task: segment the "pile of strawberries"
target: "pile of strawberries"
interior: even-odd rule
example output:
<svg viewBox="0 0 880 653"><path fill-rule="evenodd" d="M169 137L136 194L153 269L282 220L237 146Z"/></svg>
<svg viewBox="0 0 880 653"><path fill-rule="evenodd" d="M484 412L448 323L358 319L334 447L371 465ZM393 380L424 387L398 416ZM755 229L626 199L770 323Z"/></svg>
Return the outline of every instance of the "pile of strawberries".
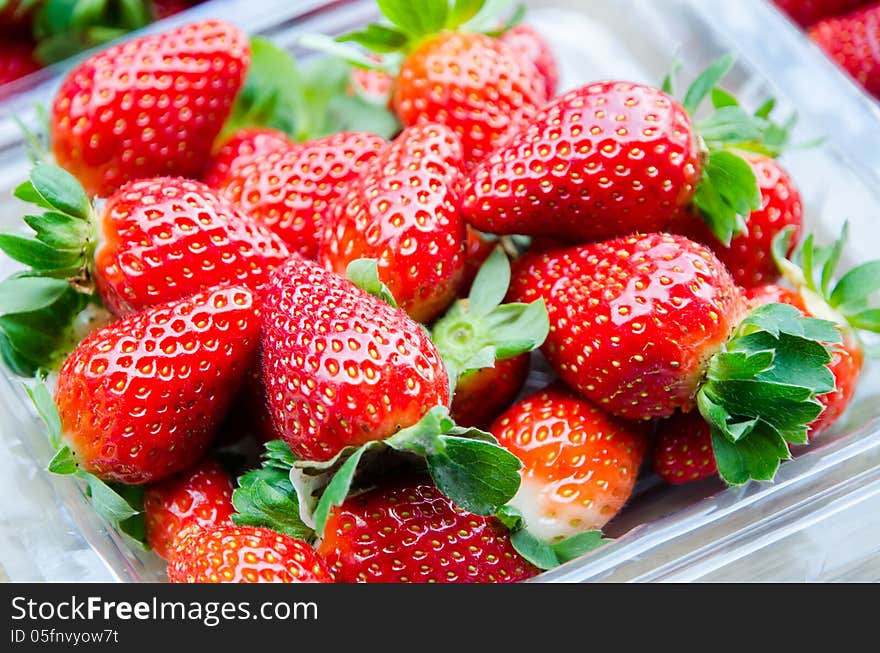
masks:
<svg viewBox="0 0 880 653"><path fill-rule="evenodd" d="M313 80L322 93L292 83L306 75L286 54L222 21L206 21L112 47L73 69L57 92L50 115L50 149L17 190L30 232L0 232L0 248L27 268L0 283L0 354L13 373L38 377L28 388L57 452L48 468L80 478L98 513L166 559L173 582L507 582L525 580L603 544L602 528L627 504L639 475L654 472L674 484L720 475L729 484L772 479L781 461L840 416L853 396L863 359L856 329L880 330L880 317L867 298L880 284L880 263L867 263L834 280L843 241L824 247L802 236L804 210L795 184L775 158L786 144L788 127L772 121L772 100L751 113L718 85L734 63L724 56L702 73L677 100L672 76L659 88L618 80L601 80L557 95L556 62L535 30L488 15L481 2L382 0L386 21L323 43L357 66L321 57ZM521 399L530 371L549 385ZM259 461L248 457L247 438L263 443ZM392 139L361 125L389 127Z"/></svg>
<svg viewBox="0 0 880 653"><path fill-rule="evenodd" d="M880 24L880 3L875 0L773 0L776 5L807 31L810 38L834 61L870 94L880 99L880 34L877 29Z"/></svg>
<svg viewBox="0 0 880 653"><path fill-rule="evenodd" d="M7 95L2 86L51 64L119 37L127 32L141 28L156 20L176 14L196 4L198 0L127 0L123 2L107 0L0 0L0 100Z"/></svg>

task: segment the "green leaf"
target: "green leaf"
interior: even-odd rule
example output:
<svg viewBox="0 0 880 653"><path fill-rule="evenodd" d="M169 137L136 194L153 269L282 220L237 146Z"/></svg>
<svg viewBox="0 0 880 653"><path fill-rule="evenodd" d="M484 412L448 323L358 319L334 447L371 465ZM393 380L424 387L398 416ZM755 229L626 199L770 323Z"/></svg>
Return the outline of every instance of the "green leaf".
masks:
<svg viewBox="0 0 880 653"><path fill-rule="evenodd" d="M428 468L437 487L459 507L475 514L490 515L514 496L520 485L519 471L521 464L515 455L496 445L483 441L442 435L443 450L427 456Z"/></svg>
<svg viewBox="0 0 880 653"><path fill-rule="evenodd" d="M323 533L331 509L342 504L346 498L361 458L367 449L366 445L355 450L347 460L341 466L325 489L319 501L314 513L315 529L318 534Z"/></svg>
<svg viewBox="0 0 880 653"><path fill-rule="evenodd" d="M560 563L564 563L578 558L587 553L596 549L610 541L608 538L604 538L602 532L598 530L593 530L580 533L572 536L552 545L552 548Z"/></svg>
<svg viewBox="0 0 880 653"><path fill-rule="evenodd" d="M776 104L775 98L770 97L755 111L754 115L757 117L767 119L769 118Z"/></svg>
<svg viewBox="0 0 880 653"><path fill-rule="evenodd" d="M8 337L4 332L0 331L0 359L7 368L15 375L23 377L31 377L36 374L40 366L35 362L28 359L13 347Z"/></svg>
<svg viewBox="0 0 880 653"><path fill-rule="evenodd" d="M876 333L880 333L880 308L874 308L865 310L855 313L847 314L846 318L850 325L855 328L870 331Z"/></svg>
<svg viewBox="0 0 880 653"><path fill-rule="evenodd" d="M138 511L133 508L126 499L121 496L114 488L92 474L79 471L78 475L86 480L93 509L105 520L115 525L136 515Z"/></svg>
<svg viewBox="0 0 880 653"><path fill-rule="evenodd" d="M875 260L860 265L848 271L836 284L829 298L829 303L834 307L846 312L851 307L861 308L865 305L869 296L880 288L880 260Z"/></svg>
<svg viewBox="0 0 880 653"><path fill-rule="evenodd" d="M32 385L24 385L25 390L35 407L39 415L47 428L50 443L54 449L59 449L61 445L61 438L62 428L60 416L51 394L42 379L38 381Z"/></svg>
<svg viewBox="0 0 880 653"><path fill-rule="evenodd" d="M490 336L490 342L495 346L497 359L502 360L536 349L541 346L549 333L549 317L544 300L540 299L528 304L502 304L485 317L486 328Z"/></svg>
<svg viewBox="0 0 880 653"><path fill-rule="evenodd" d="M347 41L347 34L334 38L320 34L306 34L297 39L297 44L301 47L328 55L330 58L334 58L356 67L365 69L384 70L387 68L383 64L367 56L360 50L343 45L340 41Z"/></svg>
<svg viewBox="0 0 880 653"><path fill-rule="evenodd" d="M697 77L686 93L682 104L689 114L694 115L699 106L706 97L711 91L729 72L732 68L735 62L735 57L730 53L719 58Z"/></svg>
<svg viewBox="0 0 880 653"><path fill-rule="evenodd" d="M769 481L773 479L781 461L789 458L790 454L785 441L780 437L771 433L757 433L746 439L733 443L712 428L713 449L719 474L724 481L731 485L740 485L751 479Z"/></svg>
<svg viewBox="0 0 880 653"><path fill-rule="evenodd" d="M843 248L849 237L849 224L847 220L843 225L840 236L832 245L827 259L822 267L821 277L819 286L823 297L828 297L830 290L830 286L835 274L836 268L839 263Z"/></svg>
<svg viewBox="0 0 880 653"><path fill-rule="evenodd" d="M37 310L45 307L53 303L71 287L65 280L44 277L15 275L0 282L0 313L23 313Z"/></svg>
<svg viewBox="0 0 880 653"><path fill-rule="evenodd" d="M385 302L391 306L397 309L397 304L389 288L380 280L378 272L378 265L376 259L358 259L349 263L346 269L346 277L359 288Z"/></svg>
<svg viewBox="0 0 880 653"><path fill-rule="evenodd" d="M761 207L761 195L754 172L747 162L735 154L725 151L712 151L709 156L702 179L697 189L694 201L701 212L701 216L721 243L728 247L732 237L744 231L745 221L752 211Z"/></svg>
<svg viewBox="0 0 880 653"><path fill-rule="evenodd" d="M511 543L516 551L524 558L536 567L543 570L548 570L559 566L560 560L550 545L531 534L527 529L522 529L511 533Z"/></svg>
<svg viewBox="0 0 880 653"><path fill-rule="evenodd" d="M395 25L411 36L416 37L425 36L439 32L446 24L449 7L448 0L422 0L416 5L410 0L377 0L380 9L385 17Z"/></svg>
<svg viewBox="0 0 880 653"><path fill-rule="evenodd" d="M0 250L6 253L9 257L34 269L47 271L73 268L79 263L81 254L78 250L58 250L30 237L23 236L13 232L0 232Z"/></svg>
<svg viewBox="0 0 880 653"><path fill-rule="evenodd" d="M739 103L736 97L722 88L716 87L711 90L711 98L712 104L715 109L720 109L726 107L738 106Z"/></svg>
<svg viewBox="0 0 880 653"><path fill-rule="evenodd" d="M407 45L409 39L406 34L398 30L377 24L369 24L366 28L348 33L336 38L337 42L354 42L373 52L386 53L399 51Z"/></svg>
<svg viewBox="0 0 880 653"><path fill-rule="evenodd" d="M478 316L486 315L500 304L507 293L510 280L510 262L502 247L497 246L481 266L474 279L469 295L468 312Z"/></svg>
<svg viewBox="0 0 880 653"><path fill-rule="evenodd" d="M487 1L484 0L454 0L446 22L446 27L450 29L455 29L473 19L483 8Z"/></svg>
<svg viewBox="0 0 880 653"><path fill-rule="evenodd" d="M91 213L91 205L88 197L78 180L72 175L60 167L47 164L38 164L31 170L30 179L33 188L46 203L64 213L83 220L89 220Z"/></svg>
<svg viewBox="0 0 880 653"><path fill-rule="evenodd" d="M55 208L47 201L41 197L29 180L20 184L14 191L14 196L23 201L29 203L34 204L43 208L50 209Z"/></svg>
<svg viewBox="0 0 880 653"><path fill-rule="evenodd" d="M739 106L723 106L706 119L698 123L697 130L708 144L739 143L760 140L767 126L767 122L749 114Z"/></svg>
<svg viewBox="0 0 880 653"><path fill-rule="evenodd" d="M53 249L69 249L73 250L84 247L88 238L90 227L89 223L78 218L66 214L50 211L40 215L29 215L24 217L24 222L36 232L36 238Z"/></svg>
<svg viewBox="0 0 880 653"><path fill-rule="evenodd" d="M669 71L662 81L661 90L672 97L676 95L677 80L682 67L682 60L677 52L673 57Z"/></svg>
<svg viewBox="0 0 880 653"><path fill-rule="evenodd" d="M63 446L58 450L53 458L48 465L47 469L54 474L65 475L76 473L78 467L71 451L68 446Z"/></svg>

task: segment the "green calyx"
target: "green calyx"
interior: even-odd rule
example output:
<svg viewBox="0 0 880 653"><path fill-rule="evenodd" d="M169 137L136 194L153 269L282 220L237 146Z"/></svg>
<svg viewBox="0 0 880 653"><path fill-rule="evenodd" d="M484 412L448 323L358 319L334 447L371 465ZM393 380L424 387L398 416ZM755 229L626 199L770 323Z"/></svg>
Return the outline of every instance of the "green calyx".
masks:
<svg viewBox="0 0 880 653"><path fill-rule="evenodd" d="M746 317L724 349L711 359L705 381L697 394L697 404L701 413L711 427L713 446L719 473L728 484L741 484L751 480L772 480L781 460L790 457L788 445L807 443L807 427L823 410L816 396L831 391L835 388L834 376L827 366L831 359L829 346L840 341L840 333L833 322L805 317L794 307L783 304L770 304L755 309Z"/></svg>
<svg viewBox="0 0 880 653"><path fill-rule="evenodd" d="M376 259L358 259L349 263L346 269L346 277L360 289L374 296L394 308L398 307L395 299L388 286L380 280L378 272L378 264Z"/></svg>
<svg viewBox="0 0 880 653"><path fill-rule="evenodd" d="M432 409L416 424L399 432L383 441L371 441L359 447L348 447L328 462L295 461L290 473L290 480L297 491L302 519L321 535L332 508L342 504L353 491L371 485L363 480L375 466L385 468L394 461L389 450L404 454L404 459L420 461L427 469L439 490L461 508L474 514L491 515L514 496L519 487L521 462L514 455L502 448L490 434L479 430L457 427L450 418L445 407L438 406Z"/></svg>
<svg viewBox="0 0 880 653"><path fill-rule="evenodd" d="M577 534L552 544L546 542L532 535L527 529L521 513L511 505L504 505L496 512L495 517L510 530L511 542L514 548L521 556L540 569L548 570L575 559L611 541L598 530L592 530Z"/></svg>
<svg viewBox="0 0 880 653"><path fill-rule="evenodd" d="M39 208L25 217L24 221L33 231L32 235L11 231L0 231L0 250L28 268L0 282L0 354L8 367L19 375L32 376L41 368L52 368L76 342L72 327L73 319L91 302L97 302L92 279L92 267L97 236L94 209L79 183L70 174L55 166L40 164L33 168L29 179L15 190L16 197Z"/></svg>
<svg viewBox="0 0 880 653"><path fill-rule="evenodd" d="M46 65L54 63L119 38L132 31L146 26L155 20L152 2L148 0L46 0L33 18L33 34L38 44L35 53L37 59Z"/></svg>
<svg viewBox="0 0 880 653"><path fill-rule="evenodd" d="M793 231L789 228L778 234L773 243L773 255L782 274L801 294L811 314L834 320L841 327L880 333L880 310L872 300L880 287L880 260L869 261L853 268L838 278L836 272L849 231L848 224L844 223L840 238L829 246L817 246L813 233L807 236L800 247L794 251L790 259L786 257Z"/></svg>
<svg viewBox="0 0 880 653"><path fill-rule="evenodd" d="M234 524L242 526L265 527L304 541L311 542L315 541L315 532L304 523L300 517L297 493L290 479L290 472L297 459L286 443L281 440L276 440L266 443L260 468L250 471L238 478L238 487L233 491L232 502L236 511L231 517Z"/></svg>
<svg viewBox="0 0 880 653"><path fill-rule="evenodd" d="M50 472L61 475L71 475L80 480L84 485L85 492L95 512L112 526L131 539L142 548L146 548L146 533L143 512L143 487L126 485L115 483L108 483L79 467L72 451L63 441L61 420L51 395L44 382L44 378L40 378L34 384L22 385L46 426L50 444L56 452L47 467Z"/></svg>
<svg viewBox="0 0 880 653"><path fill-rule="evenodd" d="M783 126L775 125L769 117L775 103L769 99L754 113L749 113L741 107L735 97L717 86L733 67L735 60L731 54L718 59L699 75L685 93L682 105L691 116L695 117L705 99L711 97L712 111L694 124L705 148L702 177L697 187L693 202L701 217L721 243L727 247L734 236L746 232L749 214L761 207L761 193L752 167L735 151L751 151L776 156L787 143L789 133L794 123L794 116ZM664 80L663 91L674 94L674 71Z"/></svg>
<svg viewBox="0 0 880 653"><path fill-rule="evenodd" d="M306 141L346 131L363 131L390 138L400 131L400 125L395 115L386 107L370 102L350 91L351 64L338 56L320 57L301 64L287 52L263 37L252 37L251 42L251 62L246 79L220 136L221 140L239 129L246 127L266 127L278 129L297 141Z"/></svg>
<svg viewBox="0 0 880 653"><path fill-rule="evenodd" d="M493 367L496 360L503 360L534 350L542 345L549 331L549 318L544 300L538 300L529 304L521 303L502 304L510 283L510 263L502 247L497 246L477 273L467 300L458 301L433 327L431 336L452 378L456 380L471 372L488 367Z"/></svg>

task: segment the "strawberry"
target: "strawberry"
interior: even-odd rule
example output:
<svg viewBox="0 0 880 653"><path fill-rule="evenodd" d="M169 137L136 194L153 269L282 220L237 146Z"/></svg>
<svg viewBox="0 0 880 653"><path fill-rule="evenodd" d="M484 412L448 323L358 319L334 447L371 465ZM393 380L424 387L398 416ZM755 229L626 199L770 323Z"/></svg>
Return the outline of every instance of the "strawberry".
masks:
<svg viewBox="0 0 880 653"><path fill-rule="evenodd" d="M510 265L503 247L497 245L477 274L467 299L459 300L433 327L431 335L450 375L456 378L451 414L454 420L460 425L484 428L515 399L527 376L529 367L528 353L543 343L549 328L546 309L542 301L538 300L532 304L502 304L510 279Z"/></svg>
<svg viewBox="0 0 880 653"><path fill-rule="evenodd" d="M247 214L282 238L292 250L307 258L314 259L318 252L318 243L322 227L327 215L352 183L385 146L386 142L382 137L360 132L345 132L312 141L284 147L272 147L273 138L263 135L263 142L250 153L234 140L233 145L241 154L230 162L227 174L215 176L214 186L221 195L237 205Z"/></svg>
<svg viewBox="0 0 880 653"><path fill-rule="evenodd" d="M306 261L294 259L277 270L264 290L262 324L263 367L269 405L275 426L296 455L309 460L328 461L347 446L383 439L418 422L431 407L448 405L450 394L448 376L436 349L422 329L400 311L362 291L346 279Z"/></svg>
<svg viewBox="0 0 880 653"><path fill-rule="evenodd" d="M699 132L690 118L708 93L732 67L733 59L725 56L699 76L681 104L663 90L630 82L601 81L570 91L546 106L537 116L517 129L507 141L470 171L463 192L462 211L471 226L488 233L555 237L571 242L585 242L665 228L679 212L693 203L723 242L740 227L736 216L745 208L759 209L760 197L754 173L747 163L727 148L733 142L761 140L770 123L735 106L725 106L699 124Z"/></svg>
<svg viewBox="0 0 880 653"><path fill-rule="evenodd" d="M652 462L654 471L665 481L671 484L681 484L699 481L717 474L717 467L713 453L710 426L697 411L687 413L676 413L671 417L659 422L656 433Z"/></svg>
<svg viewBox="0 0 880 653"><path fill-rule="evenodd" d="M708 249L683 237L665 234L639 234L628 237L521 258L508 295L516 301L546 300L551 329L543 348L548 360L570 386L611 413L629 419L665 418L678 409L686 412L698 407L713 427L713 441L723 478L734 484L753 478L772 478L780 459L788 456L787 443L805 441L807 424L822 410L815 396L833 389L833 379L826 365L831 358L824 344L839 341L837 330L828 322L805 318L794 308L776 303L746 313L746 300L726 269Z"/></svg>
<svg viewBox="0 0 880 653"><path fill-rule="evenodd" d="M832 59L863 87L869 93L876 96L880 95L880 54L878 54L876 33L880 22L880 6L873 4L869 6L838 17L826 19L809 28L809 37Z"/></svg>
<svg viewBox="0 0 880 653"><path fill-rule="evenodd" d="M232 503L232 481L222 466L209 458L199 464L175 476L147 486L143 499L147 542L160 557L167 559L172 544L183 529L193 525L204 528L226 523L234 510Z"/></svg>
<svg viewBox="0 0 880 653"><path fill-rule="evenodd" d="M0 30L12 35L27 29L29 23L37 6L38 0L0 0Z"/></svg>
<svg viewBox="0 0 880 653"><path fill-rule="evenodd" d="M106 201L99 212L90 202L71 175L54 166L38 165L32 172L30 181L17 188L16 195L39 206L39 210L24 219L35 232L36 239L13 233L0 233L0 248L15 259L32 267L18 283L21 287L20 310L4 317L31 324L40 319L44 342L27 341L6 330L12 341L10 351L17 349L24 370L51 365L57 350L63 349L60 337L85 302L98 299L117 316L129 315L153 305L179 299L206 288L236 284L255 289L265 283L272 269L290 256L282 242L201 183L177 178L158 178L129 182ZM42 317L31 310L52 311Z"/></svg>
<svg viewBox="0 0 880 653"><path fill-rule="evenodd" d="M777 303L784 303L795 307L805 314L808 312L802 296L797 292L789 288L776 284L766 284L747 289L745 296L752 308L768 304Z"/></svg>
<svg viewBox="0 0 880 653"><path fill-rule="evenodd" d="M517 403L496 419L489 429L502 445L516 455L523 462L521 487L509 504L519 510L532 534L547 542L556 542L585 531L600 529L618 513L631 495L647 446L648 424L638 422L628 423L607 415L591 402L577 397L559 383Z"/></svg>
<svg viewBox="0 0 880 653"><path fill-rule="evenodd" d="M0 47L0 87L8 83L37 71L42 67L39 62L35 60L33 53L34 45L31 41L25 39L19 40L4 39ZM0 98L6 97L6 93L0 88Z"/></svg>
<svg viewBox="0 0 880 653"><path fill-rule="evenodd" d="M775 160L767 156L753 153L744 153L743 157L753 169L761 192L761 207L750 213L746 220L747 231L732 238L727 247L715 237L705 222L686 213L675 219L669 227L669 232L678 233L709 246L731 273L735 281L745 289L774 282L779 278L779 271L773 258L772 246L775 236L787 227L792 227L791 252L798 243L803 222L803 208L799 192L790 177Z"/></svg>
<svg viewBox="0 0 880 653"><path fill-rule="evenodd" d="M533 63L544 80L546 98L549 100L555 97L559 76L556 60L546 40L535 28L526 24L519 24L500 35L500 40L508 45L522 58Z"/></svg>
<svg viewBox="0 0 880 653"><path fill-rule="evenodd" d="M50 118L52 150L59 164L74 174L90 194L107 195L131 179L164 175L196 177L201 173L216 137L229 114L248 67L250 54L246 36L233 26L219 21L202 21L156 35L149 35L111 47L86 59L70 72L55 95Z"/></svg>
<svg viewBox="0 0 880 653"><path fill-rule="evenodd" d="M324 537L316 549L333 571L338 582L384 583L425 582L457 583L516 582L536 575L540 571L514 551L508 530L494 518L471 514L453 505L428 479L417 477L384 483L376 489L348 499L330 514Z"/></svg>
<svg viewBox="0 0 880 653"><path fill-rule="evenodd" d="M384 106L388 106L391 101L394 77L384 70L373 68L364 68L352 66L347 92L358 96L372 104ZM370 59L382 64L381 58L373 54Z"/></svg>
<svg viewBox="0 0 880 653"><path fill-rule="evenodd" d="M482 9L485 2L481 0L450 8L448 0L424 0L418 7L402 0L382 1L379 5L391 25L368 25L365 29L343 36L340 40L353 41L381 53L401 52L403 59L393 85L392 106L404 126L426 123L444 124L458 134L462 142L466 163L479 161L504 140L520 122L533 116L547 100L545 80L535 64L503 40L467 30L466 23Z"/></svg>
<svg viewBox="0 0 880 653"><path fill-rule="evenodd" d="M361 258L378 259L380 277L403 309L415 320L428 323L444 310L455 297L463 280L465 225L458 211L458 186L463 163L461 144L454 133L442 125L426 124L406 129L377 157L363 169L360 177L352 183L347 194L326 218L318 259L328 269L343 274L351 261Z"/></svg>
<svg viewBox="0 0 880 653"><path fill-rule="evenodd" d="M234 287L199 294L145 310L98 330L81 342L60 368L54 396L68 453L80 468L102 479L129 484L141 484L159 480L188 468L202 456L215 435L252 359L258 343L259 325L254 294L246 288Z"/></svg>
<svg viewBox="0 0 880 653"><path fill-rule="evenodd" d="M229 177L233 168L242 163L252 163L260 160L271 152L293 146L291 139L284 133L276 129L257 127L241 128L228 137L209 161L201 180L211 188L218 189L223 180Z"/></svg>
<svg viewBox="0 0 880 653"><path fill-rule="evenodd" d="M809 27L821 20L842 15L872 2L872 0L773 0L774 4L789 16L802 27Z"/></svg>
<svg viewBox="0 0 880 653"><path fill-rule="evenodd" d="M183 533L172 548L169 559L168 573L171 583L218 583L222 582L251 583L267 582L290 583L325 583L334 581L325 563L307 543L267 529L242 526L221 525L205 530L194 527Z"/></svg>
<svg viewBox="0 0 880 653"><path fill-rule="evenodd" d="M157 19L163 19L175 15L184 11L196 4L197 0L151 0L150 3L154 14Z"/></svg>

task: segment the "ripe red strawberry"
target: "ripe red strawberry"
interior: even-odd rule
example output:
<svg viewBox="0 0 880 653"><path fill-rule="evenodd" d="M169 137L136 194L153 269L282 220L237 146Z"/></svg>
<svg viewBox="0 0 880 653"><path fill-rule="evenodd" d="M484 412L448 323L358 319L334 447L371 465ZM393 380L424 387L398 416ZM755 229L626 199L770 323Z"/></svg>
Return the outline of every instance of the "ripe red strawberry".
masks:
<svg viewBox="0 0 880 653"><path fill-rule="evenodd" d="M0 31L5 31L10 35L21 34L22 30L26 30L36 8L38 3L34 0L0 0Z"/></svg>
<svg viewBox="0 0 880 653"><path fill-rule="evenodd" d="M521 354L510 358L496 361L493 367L484 367L462 376L457 383L454 394L450 414L458 425L487 429L494 418L511 405L519 393L525 382L528 375L530 358L528 354Z"/></svg>
<svg viewBox="0 0 880 653"><path fill-rule="evenodd" d="M269 405L275 427L298 457L320 461L332 459L343 447L383 439L418 422L432 407L449 405L449 379L439 355L424 330L401 311L362 291L349 281L308 261L294 259L276 271L264 291L262 322L263 367Z"/></svg>
<svg viewBox="0 0 880 653"><path fill-rule="evenodd" d="M520 24L502 34L500 40L507 44L522 58L533 63L545 81L545 97L549 100L555 97L559 77L556 60L547 42L536 29L526 24Z"/></svg>
<svg viewBox="0 0 880 653"><path fill-rule="evenodd" d="M752 211L746 220L746 232L733 237L727 247L719 241L704 221L683 212L668 228L669 232L678 233L709 246L731 273L734 279L741 287L748 288L774 282L779 278L779 271L773 258L772 247L775 236L790 226L793 230L788 253L792 252L799 242L803 223L803 208L799 192L790 177L775 159L754 153L743 153L743 158L748 161L754 172L761 192L761 205L759 209Z"/></svg>
<svg viewBox="0 0 880 653"><path fill-rule="evenodd" d="M147 542L160 557L167 559L172 544L183 529L194 525L204 529L227 522L234 509L232 502L232 482L226 470L213 460L207 459L197 465L175 476L146 487L143 500Z"/></svg>
<svg viewBox="0 0 880 653"><path fill-rule="evenodd" d="M877 48L877 31L880 24L880 5L875 4L841 16L824 20L810 28L809 36L833 60L859 83L871 95L880 95L880 55Z"/></svg>
<svg viewBox="0 0 880 653"><path fill-rule="evenodd" d="M34 45L31 41L25 39L19 40L4 39L0 47L0 86L4 85L38 70L42 67L33 55ZM6 92L0 89L0 98L6 97Z"/></svg>
<svg viewBox="0 0 880 653"><path fill-rule="evenodd" d="M386 145L386 141L379 136L360 132L345 132L308 142L274 149L258 148L252 153L244 152L232 162L228 173L213 181L221 195L238 205L247 214L282 238L292 250L312 260L317 256L321 229L327 215L342 198L351 184Z"/></svg>
<svg viewBox="0 0 880 653"><path fill-rule="evenodd" d="M164 175L198 177L207 161L214 141L228 115L247 71L250 55L246 36L233 26L220 21L201 21L160 34L146 36L114 46L87 59L70 72L55 96L50 119L52 150L58 163L76 176L90 194L107 195L131 179Z"/></svg>
<svg viewBox="0 0 880 653"><path fill-rule="evenodd" d="M192 7L199 0L151 0L153 11L157 19L163 19L180 13Z"/></svg>
<svg viewBox="0 0 880 653"><path fill-rule="evenodd" d="M145 310L94 332L77 346L60 370L54 396L60 417L63 437L79 467L103 479L136 485L159 480L186 469L201 458L217 431L253 357L258 343L259 325L253 292L241 286L199 293L199 294Z"/></svg>
<svg viewBox="0 0 880 653"><path fill-rule="evenodd" d="M326 218L318 259L326 267L342 275L353 260L364 258L378 259L380 278L389 288L399 305L415 320L428 323L444 310L455 297L463 280L465 225L458 211L458 186L463 163L461 145L454 133L441 125L430 124L407 128L376 158L364 168L360 177L351 184L349 192Z"/></svg>
<svg viewBox="0 0 880 653"><path fill-rule="evenodd" d="M324 562L306 542L262 528L227 525L222 525L206 530L194 528L182 534L172 549L169 560L168 574L171 583L257 583L262 582L295 583L334 582Z"/></svg>
<svg viewBox="0 0 880 653"><path fill-rule="evenodd" d="M353 67L350 75L349 92L354 94L373 104L384 106L390 105L394 79L389 73L382 70ZM371 57L379 61L379 57Z"/></svg>
<svg viewBox="0 0 880 653"><path fill-rule="evenodd" d="M652 462L654 471L665 481L672 484L681 484L699 481L717 474L717 467L712 448L711 431L709 425L698 411L693 411L688 413L677 413L671 417L659 422L656 433Z"/></svg>
<svg viewBox="0 0 880 653"><path fill-rule="evenodd" d="M246 127L235 132L225 141L209 161L202 178L205 184L215 189L230 175L232 169L241 163L249 163L260 160L273 151L293 146L293 143L287 135L280 131L271 128L257 127Z"/></svg>
<svg viewBox="0 0 880 653"><path fill-rule="evenodd" d="M826 363L831 359L823 343L836 342L840 336L830 323L804 318L797 310L779 303L762 307L746 316L747 302L727 270L708 249L683 237L665 234L646 234L523 257L511 286L510 298L521 301L546 300L551 328L544 346L545 355L564 380L584 396L617 416L634 419L670 416L677 408L686 412L698 407L713 427L713 439L729 466L720 471L730 483L741 483L750 478L772 478L780 459L788 456L787 443L805 441L807 424L822 410L815 396L834 388ZM809 361L803 346L818 357ZM801 388L795 396L787 385Z"/></svg>
<svg viewBox="0 0 880 653"><path fill-rule="evenodd" d="M752 308L768 304L777 303L783 303L791 305L799 309L804 313L808 312L804 303L802 296L797 292L786 287L775 284L767 284L746 289L746 298Z"/></svg>
<svg viewBox="0 0 880 653"><path fill-rule="evenodd" d="M647 423L628 423L609 416L591 402L578 398L561 384L557 384L517 403L495 420L490 429L500 443L522 461L522 485L510 504L520 511L530 532L542 540L555 542L588 530L600 529L618 513L631 495L647 446Z"/></svg>
<svg viewBox="0 0 880 653"><path fill-rule="evenodd" d="M776 5L802 27L808 27L824 19L839 16L865 5L870 4L873 0L773 0Z"/></svg>
<svg viewBox="0 0 880 653"><path fill-rule="evenodd" d="M347 499L344 504L331 512L323 539L316 549L326 560L339 582L386 583L407 582L411 583L516 582L536 575L540 571L514 551L508 530L494 518L474 515L460 509L438 491L428 478L416 478L386 483L369 492Z"/></svg>

